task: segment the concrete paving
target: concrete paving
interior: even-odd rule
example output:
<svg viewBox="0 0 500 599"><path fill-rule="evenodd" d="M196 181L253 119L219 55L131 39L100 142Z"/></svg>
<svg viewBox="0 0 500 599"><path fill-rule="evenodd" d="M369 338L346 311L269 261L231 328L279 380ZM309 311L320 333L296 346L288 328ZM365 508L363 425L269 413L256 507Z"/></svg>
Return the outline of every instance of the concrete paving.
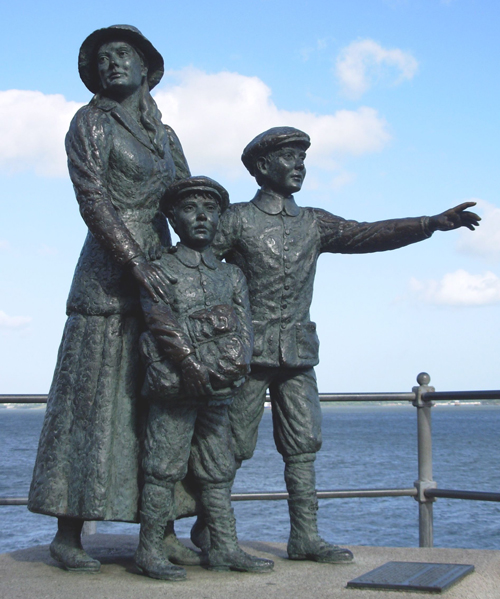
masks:
<svg viewBox="0 0 500 599"><path fill-rule="evenodd" d="M401 598L410 599L437 595L428 593L374 590L362 590L346 588L347 582L390 561L398 561L473 564L476 571L442 594L447 599L500 599L500 551L484 551L480 550L365 547L349 547L355 553L355 561L349 564L337 565L290 561L286 557L286 547L282 544L251 542L241 544L248 552L275 560L275 571L269 574L227 573L210 572L201 567L188 567L186 581L172 583L154 580L138 574L132 560L138 537L129 535L108 535L98 534L83 538L88 553L102 562L101 572L97 574L77 574L64 571L50 557L47 545L0 555L0 599L232 599L366 599L386 597L393 599Z"/></svg>

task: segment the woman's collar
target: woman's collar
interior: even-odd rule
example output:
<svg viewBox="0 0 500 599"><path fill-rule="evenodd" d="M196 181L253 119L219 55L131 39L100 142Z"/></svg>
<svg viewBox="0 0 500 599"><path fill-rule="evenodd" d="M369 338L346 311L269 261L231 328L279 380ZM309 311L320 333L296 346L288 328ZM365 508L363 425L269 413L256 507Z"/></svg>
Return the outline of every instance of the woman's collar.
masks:
<svg viewBox="0 0 500 599"><path fill-rule="evenodd" d="M123 108L117 101L102 95L96 94L90 103L92 106L109 113L128 131L142 144L154 153L155 149L148 136L143 131L137 122L128 111Z"/></svg>

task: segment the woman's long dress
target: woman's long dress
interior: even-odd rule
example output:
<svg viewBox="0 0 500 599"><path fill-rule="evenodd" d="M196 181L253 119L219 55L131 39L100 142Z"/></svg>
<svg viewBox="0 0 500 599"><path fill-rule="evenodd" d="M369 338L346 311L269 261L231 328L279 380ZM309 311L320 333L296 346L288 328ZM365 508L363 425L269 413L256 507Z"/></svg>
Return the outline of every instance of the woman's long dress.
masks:
<svg viewBox="0 0 500 599"><path fill-rule="evenodd" d="M137 521L140 489L140 442L144 408L140 395L143 373L138 348L138 338L143 329L137 285L130 274L127 262L140 254L150 255L159 245L167 246L170 242L166 220L160 209L160 200L167 186L177 179L190 176L180 143L172 130L167 127L168 141L160 152L156 149L143 129L117 102L96 95L91 103L78 111L71 124L66 140L69 170L82 215L89 229L76 269L67 304L68 319L64 331L50 392L30 491L28 508L32 511L55 516L77 517L87 520Z"/></svg>

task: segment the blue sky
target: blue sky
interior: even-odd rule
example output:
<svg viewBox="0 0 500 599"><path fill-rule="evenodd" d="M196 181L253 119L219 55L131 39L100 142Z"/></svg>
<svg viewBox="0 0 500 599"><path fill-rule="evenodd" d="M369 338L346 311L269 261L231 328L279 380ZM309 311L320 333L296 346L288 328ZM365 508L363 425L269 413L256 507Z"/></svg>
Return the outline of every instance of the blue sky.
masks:
<svg viewBox="0 0 500 599"><path fill-rule="evenodd" d="M289 125L305 129L312 137L305 188L295 197L300 204L321 207L341 216L361 220L435 214L464 201L475 200L484 223L477 231L438 233L425 242L393 252L356 256L327 255L320 257L312 317L318 324L321 342L321 363L317 370L320 391L409 391L418 372L428 370L437 389L497 388L500 286L500 239L498 79L500 5L492 0L393 0L311 1L255 0L251 3L224 2L98 2L72 3L49 0L42 3L21 0L3 7L0 46L0 184L0 391L6 393L42 393L48 391L65 317L65 302L76 262L86 233L66 171L63 140L73 113L91 97L78 76L77 57L80 44L92 30L119 22L138 26L164 56L167 73L154 93L165 120L180 136L193 173L211 175L227 187L234 202L252 199L256 186L238 159L245 144L270 126Z"/></svg>

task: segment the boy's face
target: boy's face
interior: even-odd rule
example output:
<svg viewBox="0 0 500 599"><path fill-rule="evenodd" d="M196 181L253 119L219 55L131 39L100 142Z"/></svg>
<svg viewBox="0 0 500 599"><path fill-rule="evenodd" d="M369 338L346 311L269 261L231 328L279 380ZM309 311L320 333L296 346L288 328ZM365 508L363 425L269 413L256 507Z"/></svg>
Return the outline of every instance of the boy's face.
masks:
<svg viewBox="0 0 500 599"><path fill-rule="evenodd" d="M304 161L306 157L306 153L298 144L288 144L272 152L267 156L258 159L257 165L264 183L263 187L266 186L286 197L296 192L300 191L306 172Z"/></svg>
<svg viewBox="0 0 500 599"><path fill-rule="evenodd" d="M220 209L216 200L207 195L203 196L194 193L183 198L176 204L172 212L171 219L174 228L182 243L188 247L200 251L206 248L212 243L218 227Z"/></svg>

